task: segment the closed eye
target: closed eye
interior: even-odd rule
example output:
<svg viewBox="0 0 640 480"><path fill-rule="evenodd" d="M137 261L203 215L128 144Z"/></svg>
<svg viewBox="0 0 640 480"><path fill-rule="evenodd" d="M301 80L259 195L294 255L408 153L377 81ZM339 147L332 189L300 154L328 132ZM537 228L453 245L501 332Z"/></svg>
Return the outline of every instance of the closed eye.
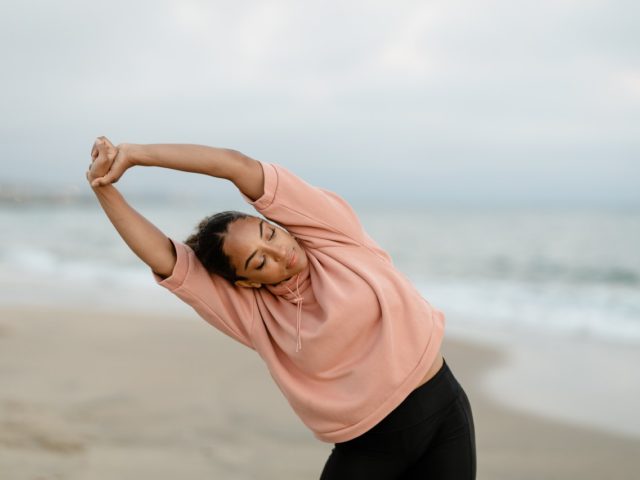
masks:
<svg viewBox="0 0 640 480"><path fill-rule="evenodd" d="M263 257L263 260L261 264L257 267L256 268L257 270L261 270L264 266L266 262L266 257ZM268 240L272 240L276 233L276 229L273 229L271 234L270 235Z"/></svg>

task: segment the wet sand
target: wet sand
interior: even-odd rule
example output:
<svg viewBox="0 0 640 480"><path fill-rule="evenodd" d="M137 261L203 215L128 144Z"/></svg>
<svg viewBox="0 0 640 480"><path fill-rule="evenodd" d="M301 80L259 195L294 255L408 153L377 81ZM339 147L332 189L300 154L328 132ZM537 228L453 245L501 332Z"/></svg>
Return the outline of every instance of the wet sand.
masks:
<svg viewBox="0 0 640 480"><path fill-rule="evenodd" d="M158 316L142 314L131 315L42 308L0 309L0 478L7 480L199 479L317 479L332 447L315 439L293 413L256 353L232 341L191 313ZM635 479L640 439L563 422L509 408L487 396L482 377L510 358L502 350L479 343L447 336L443 348L446 360L469 396L475 418L479 480L603 479Z"/></svg>

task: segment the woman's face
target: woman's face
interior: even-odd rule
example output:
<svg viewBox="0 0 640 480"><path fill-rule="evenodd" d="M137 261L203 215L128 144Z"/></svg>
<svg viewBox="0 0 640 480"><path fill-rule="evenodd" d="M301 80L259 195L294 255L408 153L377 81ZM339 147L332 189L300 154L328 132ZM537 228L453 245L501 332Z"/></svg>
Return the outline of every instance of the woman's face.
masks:
<svg viewBox="0 0 640 480"><path fill-rule="evenodd" d="M259 288L264 284L276 284L288 279L301 271L306 267L308 260L305 252L297 242L295 238L285 230L262 219L254 216L236 220L229 224L224 242L223 250L230 259L232 265L235 269L237 275L248 279L235 281L238 286Z"/></svg>

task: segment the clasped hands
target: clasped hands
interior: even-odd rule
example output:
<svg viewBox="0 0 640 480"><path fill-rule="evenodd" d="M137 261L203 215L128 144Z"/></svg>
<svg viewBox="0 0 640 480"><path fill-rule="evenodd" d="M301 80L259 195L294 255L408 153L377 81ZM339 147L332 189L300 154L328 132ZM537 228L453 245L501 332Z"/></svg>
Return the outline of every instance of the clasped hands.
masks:
<svg viewBox="0 0 640 480"><path fill-rule="evenodd" d="M92 148L91 153L92 160L86 173L86 177L92 187L99 187L111 184L117 182L127 169L134 165L133 159L133 155L131 154L132 146L128 144L121 144L116 147L105 136L100 136L95 141Z"/></svg>

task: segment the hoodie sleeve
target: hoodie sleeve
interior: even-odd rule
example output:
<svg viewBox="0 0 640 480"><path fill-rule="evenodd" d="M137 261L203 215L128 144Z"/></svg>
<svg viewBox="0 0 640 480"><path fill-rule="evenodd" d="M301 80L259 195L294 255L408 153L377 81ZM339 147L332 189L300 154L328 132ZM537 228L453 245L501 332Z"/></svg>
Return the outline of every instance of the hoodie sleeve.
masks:
<svg viewBox="0 0 640 480"><path fill-rule="evenodd" d="M177 258L172 274L164 279L152 270L152 275L157 283L166 288L194 309L202 318L222 332L254 350L250 337L255 301L251 289L235 287L222 277L208 272L197 258L193 250L186 244L170 239L175 246Z"/></svg>
<svg viewBox="0 0 640 480"><path fill-rule="evenodd" d="M294 235L317 246L327 246L333 244L350 244L363 245L374 243L364 230L353 208L341 197L336 193L311 185L284 167L275 164L261 162L264 174L264 194L254 201L243 194L244 199L265 217L281 225Z"/></svg>

